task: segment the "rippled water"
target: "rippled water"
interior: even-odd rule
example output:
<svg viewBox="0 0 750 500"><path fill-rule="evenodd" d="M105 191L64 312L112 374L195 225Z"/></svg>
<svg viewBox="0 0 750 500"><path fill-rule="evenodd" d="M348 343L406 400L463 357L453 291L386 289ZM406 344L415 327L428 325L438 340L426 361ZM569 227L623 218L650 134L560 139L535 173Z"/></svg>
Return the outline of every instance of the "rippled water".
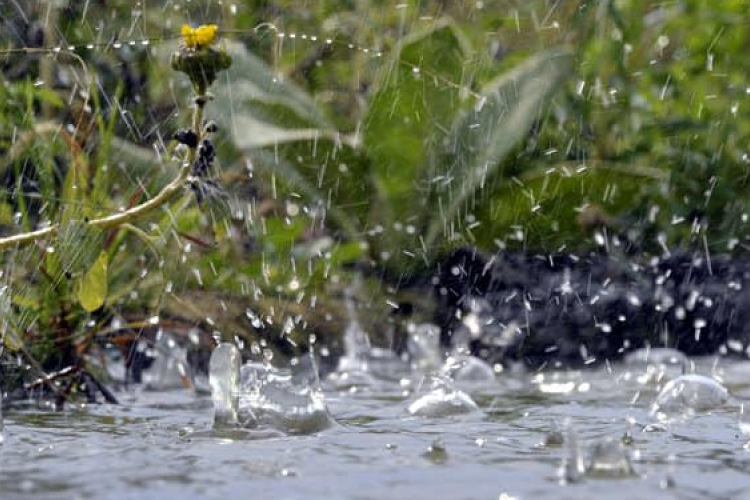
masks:
<svg viewBox="0 0 750 500"><path fill-rule="evenodd" d="M750 436L743 435L738 424L738 404L750 395L750 363L722 361L716 371L713 360L702 360L697 367L698 373L721 375L735 399L717 411L663 424L649 414L658 383L644 380L645 367L614 366L609 370L536 374L501 374L494 384L466 388L483 411L448 417L415 417L406 410L415 397L404 393L404 383L382 381L352 387L329 381L323 383L328 406L338 424L316 435L292 436L270 431L213 430L210 398L185 391L121 393L121 406L99 405L54 412L34 406L8 409L5 416L5 442L0 448L0 498L118 498L188 498L367 499L390 498L426 499L539 498L750 498L750 453L743 447ZM556 438L565 426L572 428L583 446L607 437L625 441L636 474L625 478L590 474L573 483L561 481L559 471L569 449Z"/></svg>

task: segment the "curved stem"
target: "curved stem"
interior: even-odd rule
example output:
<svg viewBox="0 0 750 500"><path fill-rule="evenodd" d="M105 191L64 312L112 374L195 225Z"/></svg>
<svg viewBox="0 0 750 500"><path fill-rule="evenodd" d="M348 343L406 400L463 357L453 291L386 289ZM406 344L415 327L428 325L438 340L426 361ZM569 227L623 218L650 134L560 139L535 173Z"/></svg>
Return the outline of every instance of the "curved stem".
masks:
<svg viewBox="0 0 750 500"><path fill-rule="evenodd" d="M101 229L108 229L117 227L126 223L131 223L141 218L170 201L181 191L185 183L189 179L192 165L196 158L197 148L189 148L187 156L187 160L181 167L176 177L168 184L161 189L157 195L143 203L121 212L87 221L88 226ZM0 238L0 250L25 245L53 235L59 230L59 224L55 224L45 228L8 237ZM205 95L199 95L195 100L195 105L192 124L193 129L197 135L199 144L202 136L203 109L207 99Z"/></svg>

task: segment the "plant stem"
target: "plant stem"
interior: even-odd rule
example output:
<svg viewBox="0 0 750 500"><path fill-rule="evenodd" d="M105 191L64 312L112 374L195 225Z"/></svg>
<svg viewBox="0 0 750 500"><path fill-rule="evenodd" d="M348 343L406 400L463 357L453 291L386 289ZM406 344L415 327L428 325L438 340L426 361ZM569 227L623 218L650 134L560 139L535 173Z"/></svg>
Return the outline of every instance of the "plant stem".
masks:
<svg viewBox="0 0 750 500"><path fill-rule="evenodd" d="M168 184L161 189L157 195L143 203L135 206L127 210L99 218L88 220L87 226L100 229L111 229L127 223L131 223L142 218L171 200L180 192L189 178L192 166L196 157L196 148L190 148L187 155L186 162L181 166L177 176ZM22 246L56 234L59 229L59 224L55 224L45 228L3 238L0 238L0 250ZM193 114L192 126L200 141L202 134L203 109L207 99L204 92L195 99L195 106Z"/></svg>

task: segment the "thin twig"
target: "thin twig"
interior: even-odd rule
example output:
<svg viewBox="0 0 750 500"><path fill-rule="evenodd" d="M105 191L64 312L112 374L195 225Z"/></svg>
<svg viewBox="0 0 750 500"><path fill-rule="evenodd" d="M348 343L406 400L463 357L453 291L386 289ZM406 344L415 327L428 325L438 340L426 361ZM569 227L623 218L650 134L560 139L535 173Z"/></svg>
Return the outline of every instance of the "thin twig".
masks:
<svg viewBox="0 0 750 500"><path fill-rule="evenodd" d="M118 227L124 224L137 221L168 202L181 192L191 173L191 167L196 157L196 148L190 148L188 152L186 161L179 170L178 175L155 196L143 203L121 212L88 221L87 226L99 229L109 229ZM0 250L22 246L55 235L59 229L59 224L54 224L45 228L8 237L0 238ZM200 139L202 134L201 125L203 117L203 108L206 100L205 96L200 96L196 101L193 117L193 128Z"/></svg>

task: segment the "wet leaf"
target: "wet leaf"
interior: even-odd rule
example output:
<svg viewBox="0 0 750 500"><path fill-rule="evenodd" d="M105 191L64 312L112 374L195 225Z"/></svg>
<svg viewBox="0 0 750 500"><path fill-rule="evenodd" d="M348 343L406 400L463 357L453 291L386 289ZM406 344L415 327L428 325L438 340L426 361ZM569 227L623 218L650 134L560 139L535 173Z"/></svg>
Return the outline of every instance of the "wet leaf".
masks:
<svg viewBox="0 0 750 500"><path fill-rule="evenodd" d="M235 119L235 128L238 132L235 137L235 142L239 148L253 149L271 146L275 146L286 143L302 141L312 141L327 139L356 147L356 137L342 134L332 129L302 128L286 128L278 127L270 123L258 120L250 114L238 114Z"/></svg>
<svg viewBox="0 0 750 500"><path fill-rule="evenodd" d="M213 106L219 112L215 114L219 120L223 118L225 126L231 123L233 134L240 145L243 140L253 140L246 131L235 122L243 116L279 128L294 128L307 127L321 130L334 131L334 126L311 96L299 88L260 58L252 54L242 44L227 42L227 48L233 59L233 64L228 73L228 80L217 82L214 91L217 98Z"/></svg>
<svg viewBox="0 0 750 500"><path fill-rule="evenodd" d="M20 351L23 347L23 343L16 333L10 329L6 329L2 331L3 345L11 351L14 352Z"/></svg>
<svg viewBox="0 0 750 500"><path fill-rule="evenodd" d="M12 207L8 204L3 202L4 203L0 203L0 225L9 225L13 223L13 211Z"/></svg>
<svg viewBox="0 0 750 500"><path fill-rule="evenodd" d="M77 293L77 297L82 307L88 312L92 312L98 309L104 304L107 294L108 258L106 252L101 252L99 256L92 266L80 281Z"/></svg>
<svg viewBox="0 0 750 500"><path fill-rule="evenodd" d="M461 102L462 82L467 84L471 73L470 50L462 34L452 22L443 20L430 29L416 33L406 38L394 52L381 72L363 130L365 148L372 160L372 175L381 203L374 204L372 216L389 229L395 220L400 220L425 205L426 197L416 195L420 174L431 169L428 162L434 149L439 148ZM453 85L446 85L446 82L459 82Z"/></svg>
<svg viewBox="0 0 750 500"><path fill-rule="evenodd" d="M432 217L426 239L428 246L438 238L460 209L464 208L472 196L496 175L500 175L504 159L528 134L544 105L561 87L563 83L572 73L573 54L565 49L555 48L538 53L530 57L509 72L498 77L483 87L480 100L470 109L463 112L456 120L451 130L441 165L444 170L443 175L452 177L457 182L448 186L437 196L441 206L446 207L440 217Z"/></svg>

